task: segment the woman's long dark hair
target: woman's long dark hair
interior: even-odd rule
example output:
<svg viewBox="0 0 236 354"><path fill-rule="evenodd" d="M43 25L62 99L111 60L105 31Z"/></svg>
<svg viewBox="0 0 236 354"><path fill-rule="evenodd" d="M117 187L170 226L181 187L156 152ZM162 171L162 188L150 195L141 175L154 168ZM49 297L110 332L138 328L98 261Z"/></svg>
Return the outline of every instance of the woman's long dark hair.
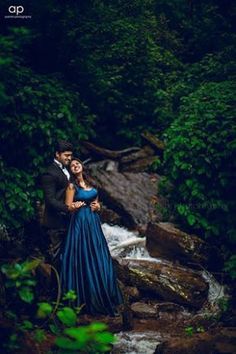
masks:
<svg viewBox="0 0 236 354"><path fill-rule="evenodd" d="M87 187L96 187L96 184L93 178L89 175L88 170L80 159L76 157L72 157L69 167L71 166L72 161L77 161L82 165L83 169L82 173L83 177L84 180ZM71 175L70 180L73 184L74 183L78 184L74 175Z"/></svg>

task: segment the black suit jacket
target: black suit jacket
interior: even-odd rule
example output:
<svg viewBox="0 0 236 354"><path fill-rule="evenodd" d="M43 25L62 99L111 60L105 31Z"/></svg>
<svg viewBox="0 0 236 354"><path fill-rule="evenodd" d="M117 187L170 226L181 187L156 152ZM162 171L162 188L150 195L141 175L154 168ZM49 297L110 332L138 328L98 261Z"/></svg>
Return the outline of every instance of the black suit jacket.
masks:
<svg viewBox="0 0 236 354"><path fill-rule="evenodd" d="M67 178L59 166L55 162L51 164L42 176L41 181L41 185L44 192L45 203L45 207L43 221L43 225L48 228L54 229L65 228L68 226L69 218L69 214L67 206L65 204L65 192L69 182Z"/></svg>

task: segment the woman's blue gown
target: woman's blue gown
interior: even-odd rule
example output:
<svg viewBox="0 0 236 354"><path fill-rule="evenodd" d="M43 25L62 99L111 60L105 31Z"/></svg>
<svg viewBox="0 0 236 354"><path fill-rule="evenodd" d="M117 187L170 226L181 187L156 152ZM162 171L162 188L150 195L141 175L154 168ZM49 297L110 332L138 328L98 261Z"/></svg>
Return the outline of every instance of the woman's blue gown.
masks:
<svg viewBox="0 0 236 354"><path fill-rule="evenodd" d="M85 190L75 185L75 201L82 201L86 202L86 206L79 208L72 216L62 256L62 262L61 277L63 293L73 289L77 295L77 306L84 304L84 310L86 313L93 314L99 313L103 314L114 315L116 310L116 306L123 302L121 293L117 283L112 261L106 240L102 230L99 215L90 208L89 204L97 197L98 193L96 189Z"/></svg>

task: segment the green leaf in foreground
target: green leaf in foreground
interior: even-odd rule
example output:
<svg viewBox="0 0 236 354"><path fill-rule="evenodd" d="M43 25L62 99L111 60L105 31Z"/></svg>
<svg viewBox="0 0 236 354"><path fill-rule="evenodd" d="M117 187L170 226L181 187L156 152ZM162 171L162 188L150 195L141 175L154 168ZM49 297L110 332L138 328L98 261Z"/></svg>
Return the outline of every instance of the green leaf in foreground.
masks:
<svg viewBox="0 0 236 354"><path fill-rule="evenodd" d="M75 311L72 309L68 307L64 307L63 309L57 312L57 315L59 319L63 324L67 326L72 327L76 325L76 321L77 317Z"/></svg>
<svg viewBox="0 0 236 354"><path fill-rule="evenodd" d="M31 289L27 287L24 287L19 290L19 295L21 299L25 302L30 303L33 301L34 297L34 295Z"/></svg>

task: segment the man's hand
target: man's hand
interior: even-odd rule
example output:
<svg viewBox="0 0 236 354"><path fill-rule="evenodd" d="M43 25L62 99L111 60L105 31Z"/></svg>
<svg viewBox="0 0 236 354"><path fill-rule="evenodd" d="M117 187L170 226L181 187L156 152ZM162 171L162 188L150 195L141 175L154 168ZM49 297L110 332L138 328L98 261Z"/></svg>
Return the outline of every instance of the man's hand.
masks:
<svg viewBox="0 0 236 354"><path fill-rule="evenodd" d="M98 211L102 208L101 207L100 203L96 200L90 203L90 208L91 206L92 211Z"/></svg>
<svg viewBox="0 0 236 354"><path fill-rule="evenodd" d="M86 204L84 203L86 202L79 201L77 202L73 202L69 207L68 205L68 210L72 212L77 210Z"/></svg>

